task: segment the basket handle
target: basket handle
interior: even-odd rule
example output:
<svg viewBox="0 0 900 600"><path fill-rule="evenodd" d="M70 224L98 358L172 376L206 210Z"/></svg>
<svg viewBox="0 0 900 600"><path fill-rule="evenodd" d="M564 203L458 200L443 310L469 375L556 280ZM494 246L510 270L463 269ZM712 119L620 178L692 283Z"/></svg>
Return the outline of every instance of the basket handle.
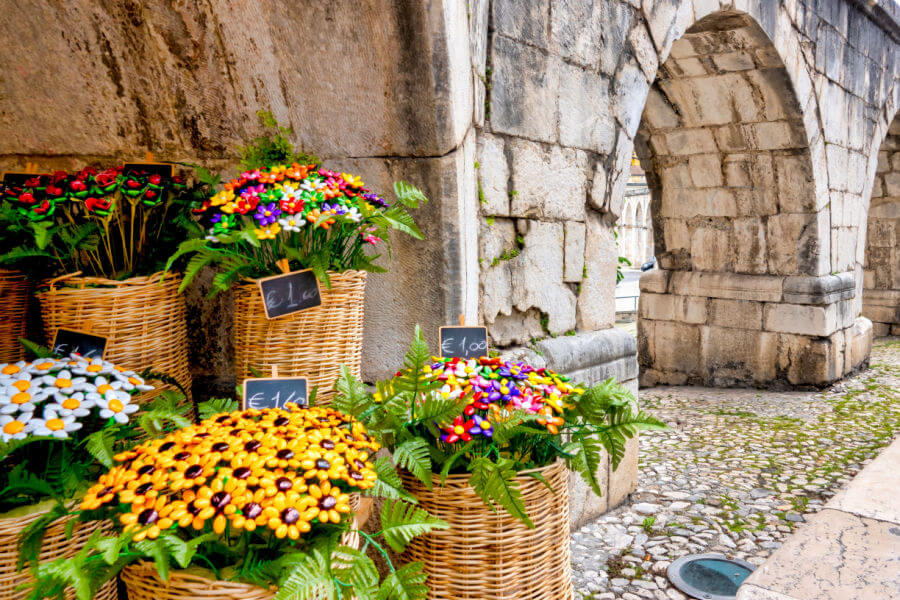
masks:
<svg viewBox="0 0 900 600"><path fill-rule="evenodd" d="M77 272L65 274L52 279L48 282L51 292L55 291L55 286L58 282L74 277L81 275L83 271L75 271Z"/></svg>

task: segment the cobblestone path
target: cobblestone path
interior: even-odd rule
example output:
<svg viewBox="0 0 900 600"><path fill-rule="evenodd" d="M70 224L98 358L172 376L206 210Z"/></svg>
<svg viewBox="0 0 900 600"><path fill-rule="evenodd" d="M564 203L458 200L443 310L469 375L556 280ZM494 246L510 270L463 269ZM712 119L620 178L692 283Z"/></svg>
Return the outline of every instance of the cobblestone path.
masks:
<svg viewBox="0 0 900 600"><path fill-rule="evenodd" d="M686 599L664 577L671 560L691 553L718 552L759 564L810 514L817 511L900 431L900 339L876 341L869 369L823 392L780 392L674 387L641 390L641 404L670 425L671 431L649 433L641 437L639 486L631 502L572 533L573 575L578 595L593 600Z"/></svg>

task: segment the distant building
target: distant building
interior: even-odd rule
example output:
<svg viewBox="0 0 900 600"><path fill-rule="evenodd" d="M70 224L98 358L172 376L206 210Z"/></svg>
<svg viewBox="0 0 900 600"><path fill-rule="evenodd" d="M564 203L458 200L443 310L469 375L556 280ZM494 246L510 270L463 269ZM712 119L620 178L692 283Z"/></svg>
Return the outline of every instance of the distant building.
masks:
<svg viewBox="0 0 900 600"><path fill-rule="evenodd" d="M641 264L649 260L653 256L654 248L651 216L650 211L650 196L644 173L636 159L632 159L631 176L627 185L622 211L622 215L615 225L618 236L619 254L629 259L634 267L639 268Z"/></svg>

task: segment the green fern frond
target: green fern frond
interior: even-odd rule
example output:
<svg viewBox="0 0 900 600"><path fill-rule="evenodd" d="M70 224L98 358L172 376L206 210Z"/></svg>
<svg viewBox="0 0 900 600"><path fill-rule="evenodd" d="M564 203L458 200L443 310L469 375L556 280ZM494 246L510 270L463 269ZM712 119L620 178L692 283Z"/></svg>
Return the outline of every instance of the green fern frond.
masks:
<svg viewBox="0 0 900 600"><path fill-rule="evenodd" d="M428 199L421 190L405 181L400 181L394 182L394 191L397 198L400 203L408 208L415 209L428 202Z"/></svg>
<svg viewBox="0 0 900 600"><path fill-rule="evenodd" d="M423 483L428 490L432 489L431 473L432 473L430 452L428 442L422 438L412 438L400 444L394 449L393 456L394 460L398 466L407 470Z"/></svg>
<svg viewBox="0 0 900 600"><path fill-rule="evenodd" d="M502 458L495 463L486 457L475 457L469 465L469 469L472 474L470 484L487 506L496 511L495 504L503 508L512 516L519 519L530 528L534 528L534 524L528 516L522 498L522 493L515 478L517 474L512 459Z"/></svg>
<svg viewBox="0 0 900 600"><path fill-rule="evenodd" d="M299 558L293 561L291 566L278 584L278 589L273 600L336 600L337 592L330 566L330 553L314 547L307 555L298 554Z"/></svg>
<svg viewBox="0 0 900 600"><path fill-rule="evenodd" d="M234 412L240 408L240 404L237 400L229 398L213 398L198 404L200 419L208 419L218 414Z"/></svg>
<svg viewBox="0 0 900 600"><path fill-rule="evenodd" d="M367 491L367 495L375 497L379 497L391 499L403 499L416 505L417 500L405 490L401 479L389 458L383 456L376 459L373 465L375 471L378 477L375 482L374 487Z"/></svg>
<svg viewBox="0 0 900 600"><path fill-rule="evenodd" d="M428 588L425 582L428 576L424 573L422 563L416 562L404 565L388 575L380 586L376 600L425 600L428 596Z"/></svg>
<svg viewBox="0 0 900 600"><path fill-rule="evenodd" d="M446 529L450 526L442 520L432 516L425 510L401 500L386 501L382 508L381 517L382 534L387 544L396 552L402 552L413 538L436 529Z"/></svg>

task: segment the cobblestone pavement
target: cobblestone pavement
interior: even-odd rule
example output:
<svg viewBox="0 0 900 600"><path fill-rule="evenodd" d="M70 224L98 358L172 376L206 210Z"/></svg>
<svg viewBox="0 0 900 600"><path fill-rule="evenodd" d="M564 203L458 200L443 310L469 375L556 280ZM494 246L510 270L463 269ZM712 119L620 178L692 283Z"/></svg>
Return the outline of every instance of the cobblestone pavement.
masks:
<svg viewBox="0 0 900 600"><path fill-rule="evenodd" d="M900 431L900 340L895 338L876 342L869 369L822 392L778 392L678 387L661 387L641 391L641 405L670 424L671 430L641 436L639 485L630 505L615 510L573 533L572 547L575 590L584 598L597 600L686 599L664 577L670 561L689 553L718 552L760 565L808 515L817 511Z"/></svg>

